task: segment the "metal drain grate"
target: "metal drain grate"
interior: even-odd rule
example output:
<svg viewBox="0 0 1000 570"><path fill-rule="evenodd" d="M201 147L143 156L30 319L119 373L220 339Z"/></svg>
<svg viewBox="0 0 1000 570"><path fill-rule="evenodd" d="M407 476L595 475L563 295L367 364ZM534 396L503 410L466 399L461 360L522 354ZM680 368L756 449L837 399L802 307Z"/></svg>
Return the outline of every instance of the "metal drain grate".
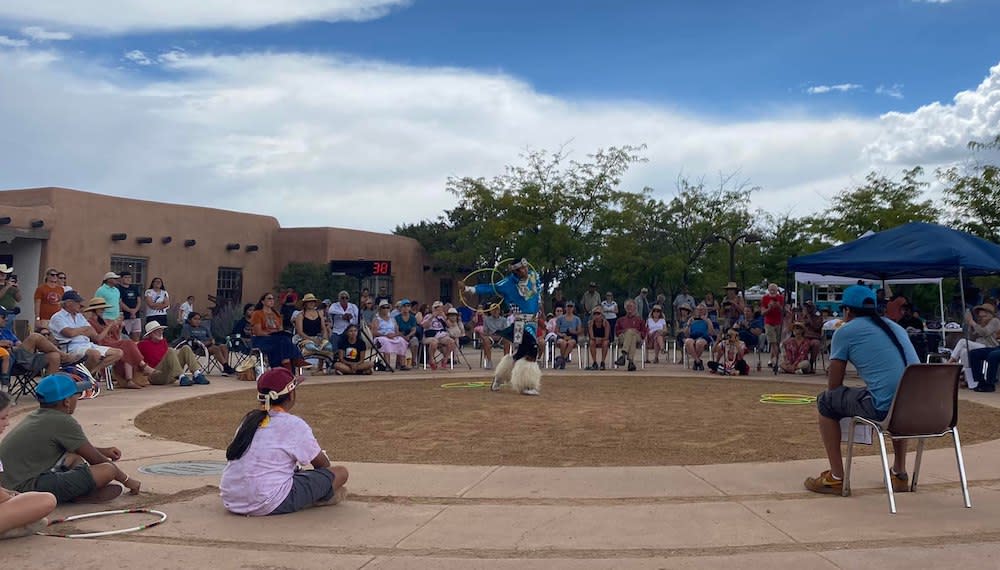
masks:
<svg viewBox="0 0 1000 570"><path fill-rule="evenodd" d="M183 461L159 463L149 465L141 466L138 470L143 473L155 475L178 476L201 476L218 475L222 473L226 465L225 461L204 460L202 461Z"/></svg>

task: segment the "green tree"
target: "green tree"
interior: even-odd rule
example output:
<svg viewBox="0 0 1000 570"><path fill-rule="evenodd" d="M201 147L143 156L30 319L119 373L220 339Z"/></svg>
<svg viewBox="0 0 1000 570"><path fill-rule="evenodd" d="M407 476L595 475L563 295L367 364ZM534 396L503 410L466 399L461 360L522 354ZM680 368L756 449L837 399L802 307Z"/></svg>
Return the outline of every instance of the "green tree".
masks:
<svg viewBox="0 0 1000 570"><path fill-rule="evenodd" d="M665 215L662 221L664 254L668 259L667 272L674 277L670 281L673 289L682 284L703 288L718 289L718 282L728 280L728 244L719 243L721 238L733 240L742 235L753 234L757 231L755 216L749 209L751 194L759 189L737 179L735 173L721 176L718 185L709 189L702 180L695 185L683 177L677 181L677 195L666 204Z"/></svg>
<svg viewBox="0 0 1000 570"><path fill-rule="evenodd" d="M331 275L327 264L311 263L289 263L279 276L279 283L282 288L292 287L301 294L311 292L319 298L335 298L337 292L344 289L356 291L357 281L353 279Z"/></svg>
<svg viewBox="0 0 1000 570"><path fill-rule="evenodd" d="M458 198L458 206L445 212L437 221L397 227L395 233L416 238L444 269L460 272L479 267L487 267L506 257L526 256L539 273L545 289L554 281L569 281L593 266L597 250L602 244L600 217L606 210L619 208L628 193L619 189L621 178L632 164L645 160L640 156L643 146L624 146L598 150L584 162L572 161L564 148L554 152L536 151L525 154L523 164L508 167L505 173L490 180L466 177L449 179L447 189Z"/></svg>
<svg viewBox="0 0 1000 570"><path fill-rule="evenodd" d="M759 265L761 276L771 282L783 282L788 270L787 265L788 258L817 252L829 247L829 244L816 240L809 232L805 221L787 213L780 215L765 215L764 238L761 244Z"/></svg>
<svg viewBox="0 0 1000 570"><path fill-rule="evenodd" d="M937 177L948 185L944 191L944 200L949 209L949 225L994 242L1000 242L1000 166L976 162L963 168L955 167L937 170ZM991 141L984 143L970 141L969 146L973 151L1000 150L1000 134Z"/></svg>
<svg viewBox="0 0 1000 570"><path fill-rule="evenodd" d="M902 172L902 179L897 181L874 172L867 175L865 184L834 197L829 206L821 214L805 219L813 238L832 243L842 243L851 241L868 231L882 231L910 222L937 222L941 212L930 199L921 199L929 184L920 180L924 170L917 166Z"/></svg>

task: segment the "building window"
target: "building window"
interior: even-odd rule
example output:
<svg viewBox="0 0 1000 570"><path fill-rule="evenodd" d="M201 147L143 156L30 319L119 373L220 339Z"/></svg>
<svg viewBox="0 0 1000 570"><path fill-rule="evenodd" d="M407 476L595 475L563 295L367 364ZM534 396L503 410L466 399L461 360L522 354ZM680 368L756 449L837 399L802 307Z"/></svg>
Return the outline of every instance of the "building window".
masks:
<svg viewBox="0 0 1000 570"><path fill-rule="evenodd" d="M120 274L124 271L129 271L132 275L132 282L140 287L139 288L144 290L147 285L148 271L148 259L135 257L123 256L111 256L110 270L116 273Z"/></svg>
<svg viewBox="0 0 1000 570"><path fill-rule="evenodd" d="M381 292L384 287L385 294L389 299L396 300L394 297L392 276L370 276L363 279L361 283L362 289L367 288L374 300L381 297Z"/></svg>
<svg viewBox="0 0 1000 570"><path fill-rule="evenodd" d="M439 300L444 303L451 303L452 301L453 282L451 278L440 278Z"/></svg>
<svg viewBox="0 0 1000 570"><path fill-rule="evenodd" d="M242 268L219 267L217 275L216 306L219 307L228 304L238 305L242 303Z"/></svg>

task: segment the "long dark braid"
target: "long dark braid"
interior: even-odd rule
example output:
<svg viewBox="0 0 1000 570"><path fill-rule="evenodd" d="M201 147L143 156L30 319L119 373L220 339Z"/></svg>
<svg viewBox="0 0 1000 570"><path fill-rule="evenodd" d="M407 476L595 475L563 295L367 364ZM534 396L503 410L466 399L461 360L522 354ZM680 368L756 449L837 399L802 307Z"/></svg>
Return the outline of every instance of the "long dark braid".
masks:
<svg viewBox="0 0 1000 570"><path fill-rule="evenodd" d="M250 411L245 415L239 428L232 441L227 448L226 455L227 460L231 461L239 459L243 456L251 444L258 428L263 420L268 416L268 412L262 409ZM290 395L286 394L279 397L270 404L273 405L280 405L289 399Z"/></svg>
<svg viewBox="0 0 1000 570"><path fill-rule="evenodd" d="M857 317L869 317L891 340L902 358L904 367L907 365L906 353L896 334L885 321L877 312L877 309L873 307L857 308L851 308Z"/></svg>

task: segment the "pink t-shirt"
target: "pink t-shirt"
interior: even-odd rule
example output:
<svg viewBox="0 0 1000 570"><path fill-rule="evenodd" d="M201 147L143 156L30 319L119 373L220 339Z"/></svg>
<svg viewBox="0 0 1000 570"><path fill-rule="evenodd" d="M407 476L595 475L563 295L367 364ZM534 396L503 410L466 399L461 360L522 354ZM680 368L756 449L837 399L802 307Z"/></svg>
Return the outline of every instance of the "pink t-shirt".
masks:
<svg viewBox="0 0 1000 570"><path fill-rule="evenodd" d="M267 515L276 509L288 495L292 487L292 479L297 464L307 465L320 453L321 449L309 425L303 419L288 413L271 411L269 425L258 429L249 448L240 459L228 462L222 475L220 486L220 494L226 509L237 514L257 516Z"/></svg>

